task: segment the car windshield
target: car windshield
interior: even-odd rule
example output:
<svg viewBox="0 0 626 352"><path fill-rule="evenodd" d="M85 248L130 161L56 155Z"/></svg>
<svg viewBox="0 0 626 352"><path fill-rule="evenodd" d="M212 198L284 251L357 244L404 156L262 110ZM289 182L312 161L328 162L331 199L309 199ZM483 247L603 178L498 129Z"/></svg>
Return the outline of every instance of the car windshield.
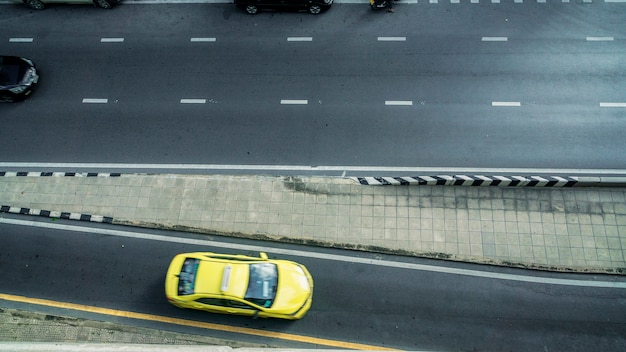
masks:
<svg viewBox="0 0 626 352"><path fill-rule="evenodd" d="M195 284L197 271L199 265L200 259L186 258L184 262L179 276L178 289L178 295L189 295L194 293Z"/></svg>
<svg viewBox="0 0 626 352"><path fill-rule="evenodd" d="M244 298L248 301L263 307L268 308L272 306L276 295L278 278L277 268L275 264L269 263L250 264L250 271L248 287Z"/></svg>

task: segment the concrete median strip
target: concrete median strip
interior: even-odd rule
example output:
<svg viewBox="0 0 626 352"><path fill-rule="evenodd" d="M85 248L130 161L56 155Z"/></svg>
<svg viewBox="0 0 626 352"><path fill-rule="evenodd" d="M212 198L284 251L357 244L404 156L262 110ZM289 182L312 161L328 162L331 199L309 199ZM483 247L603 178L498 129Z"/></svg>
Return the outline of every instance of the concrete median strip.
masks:
<svg viewBox="0 0 626 352"><path fill-rule="evenodd" d="M377 186L382 185L411 185L466 186L488 186L513 187L626 187L626 177L620 176L513 176L463 175L440 175L425 176L387 177L346 177L360 184ZM123 173L113 173L101 172L97 173L87 172L70 172L0 171L0 177L101 177L121 177ZM129 176L144 174L123 174Z"/></svg>
<svg viewBox="0 0 626 352"><path fill-rule="evenodd" d="M319 177L89 173L39 172L0 172L0 211L6 213L154 228L367 251L548 270L624 274L626 270L626 206L626 177L440 175L411 177ZM370 185L408 185L412 187L370 187Z"/></svg>

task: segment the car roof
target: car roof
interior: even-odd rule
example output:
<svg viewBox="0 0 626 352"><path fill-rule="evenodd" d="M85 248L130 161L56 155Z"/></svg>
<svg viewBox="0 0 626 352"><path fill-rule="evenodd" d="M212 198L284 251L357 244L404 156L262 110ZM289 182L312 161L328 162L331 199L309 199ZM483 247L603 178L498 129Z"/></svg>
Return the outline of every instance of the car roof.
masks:
<svg viewBox="0 0 626 352"><path fill-rule="evenodd" d="M254 262L242 262L219 259L211 258L201 258L196 279L195 292L200 293L216 295L226 295L240 298L244 297L248 283L249 277L249 264Z"/></svg>

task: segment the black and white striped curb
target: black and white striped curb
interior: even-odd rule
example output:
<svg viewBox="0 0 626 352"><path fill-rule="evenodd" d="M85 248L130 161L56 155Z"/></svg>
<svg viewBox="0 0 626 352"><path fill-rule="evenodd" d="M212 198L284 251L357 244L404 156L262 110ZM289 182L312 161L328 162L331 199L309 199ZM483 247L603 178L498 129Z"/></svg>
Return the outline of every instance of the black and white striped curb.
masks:
<svg viewBox="0 0 626 352"><path fill-rule="evenodd" d="M0 177L120 177L122 173L87 173L65 172L18 172L0 171Z"/></svg>
<svg viewBox="0 0 626 352"><path fill-rule="evenodd" d="M439 175L437 176L395 177L350 177L354 180L363 185L445 185L468 186L490 186L513 187L572 187L579 183L579 177L541 176L497 176L469 175Z"/></svg>
<svg viewBox="0 0 626 352"><path fill-rule="evenodd" d="M9 213L27 215L38 216L52 218L56 218L73 220L86 221L101 223L112 223L113 218L104 216L84 214L81 213L65 212L44 210L27 208L14 207L3 205L0 208L0 212L5 213Z"/></svg>

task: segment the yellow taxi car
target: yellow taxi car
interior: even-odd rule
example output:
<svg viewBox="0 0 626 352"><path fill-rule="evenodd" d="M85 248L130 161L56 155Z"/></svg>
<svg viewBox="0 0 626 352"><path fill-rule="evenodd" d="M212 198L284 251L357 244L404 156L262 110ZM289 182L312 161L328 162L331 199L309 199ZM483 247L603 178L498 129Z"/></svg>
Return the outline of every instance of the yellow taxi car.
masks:
<svg viewBox="0 0 626 352"><path fill-rule="evenodd" d="M269 259L266 253L261 252L259 257L240 255L217 254L209 252L179 253L173 259L166 274L165 291L168 301L177 307L201 310L217 313L244 315L264 318L269 317L295 320L303 317L311 306L313 289L313 280L307 269L302 265L291 261Z"/></svg>

